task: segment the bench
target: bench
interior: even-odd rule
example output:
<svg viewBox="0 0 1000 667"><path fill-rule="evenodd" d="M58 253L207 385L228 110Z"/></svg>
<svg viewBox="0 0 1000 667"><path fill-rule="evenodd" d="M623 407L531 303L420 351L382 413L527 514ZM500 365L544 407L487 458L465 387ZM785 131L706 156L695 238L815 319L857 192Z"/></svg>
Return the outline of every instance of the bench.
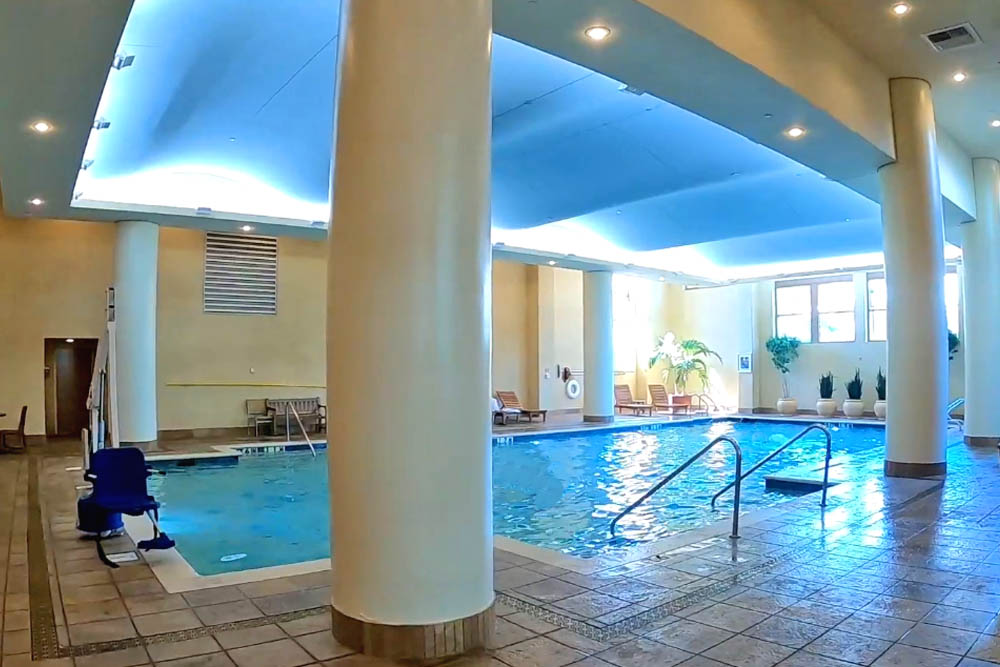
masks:
<svg viewBox="0 0 1000 667"><path fill-rule="evenodd" d="M286 412L288 428L294 432L296 423L293 410L298 413L304 428L308 429L312 426L317 433L326 429L326 408L320 401L320 397L306 398L266 399L265 403L268 415L272 418L274 433L283 432L286 426Z"/></svg>

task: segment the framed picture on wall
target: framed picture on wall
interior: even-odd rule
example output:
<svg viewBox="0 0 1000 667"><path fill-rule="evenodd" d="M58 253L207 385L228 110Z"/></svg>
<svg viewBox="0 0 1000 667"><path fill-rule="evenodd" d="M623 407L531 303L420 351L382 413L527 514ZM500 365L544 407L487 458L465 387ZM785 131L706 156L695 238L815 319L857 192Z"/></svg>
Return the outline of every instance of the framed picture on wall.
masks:
<svg viewBox="0 0 1000 667"><path fill-rule="evenodd" d="M752 354L739 354L738 357L738 363L737 365L739 373L752 373Z"/></svg>

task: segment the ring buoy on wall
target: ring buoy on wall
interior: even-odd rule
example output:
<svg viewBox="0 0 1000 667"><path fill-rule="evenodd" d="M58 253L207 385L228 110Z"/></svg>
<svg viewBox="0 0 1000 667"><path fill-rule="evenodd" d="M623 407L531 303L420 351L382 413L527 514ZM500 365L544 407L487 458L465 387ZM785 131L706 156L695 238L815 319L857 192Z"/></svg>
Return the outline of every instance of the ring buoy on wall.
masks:
<svg viewBox="0 0 1000 667"><path fill-rule="evenodd" d="M565 384L565 392L568 398L575 399L579 397L581 392L581 387L579 382L574 379L569 379Z"/></svg>

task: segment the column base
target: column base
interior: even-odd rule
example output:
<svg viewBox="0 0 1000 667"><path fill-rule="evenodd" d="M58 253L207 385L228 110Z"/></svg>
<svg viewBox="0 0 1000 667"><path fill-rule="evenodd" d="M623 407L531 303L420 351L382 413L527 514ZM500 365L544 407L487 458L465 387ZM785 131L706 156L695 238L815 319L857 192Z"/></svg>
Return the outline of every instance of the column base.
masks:
<svg viewBox="0 0 1000 667"><path fill-rule="evenodd" d="M612 423L614 420L614 416L600 416L584 415L582 420L586 423Z"/></svg>
<svg viewBox="0 0 1000 667"><path fill-rule="evenodd" d="M941 476L945 475L947 470L947 462L931 463L914 463L898 462L886 460L884 463L884 474L889 477L922 478Z"/></svg>
<svg viewBox="0 0 1000 667"><path fill-rule="evenodd" d="M491 648L493 643L495 620L494 607L492 603L486 610L468 617L444 623L424 625L387 625L362 621L332 608L332 628L335 639L340 643L354 650L369 656L399 660L436 660Z"/></svg>
<svg viewBox="0 0 1000 667"><path fill-rule="evenodd" d="M964 444L972 446L995 447L1000 446L1000 437L988 436L974 436L964 435Z"/></svg>
<svg viewBox="0 0 1000 667"><path fill-rule="evenodd" d="M160 451L158 444L158 440L150 440L152 441L132 442L126 442L124 441L120 442L120 447L133 447L139 449L145 453Z"/></svg>

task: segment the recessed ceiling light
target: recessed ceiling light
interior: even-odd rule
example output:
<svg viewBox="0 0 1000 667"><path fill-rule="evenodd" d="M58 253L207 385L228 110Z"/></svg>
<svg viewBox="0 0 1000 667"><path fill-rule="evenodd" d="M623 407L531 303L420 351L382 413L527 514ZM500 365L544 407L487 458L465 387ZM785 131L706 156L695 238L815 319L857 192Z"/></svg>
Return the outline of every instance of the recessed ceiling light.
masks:
<svg viewBox="0 0 1000 667"><path fill-rule="evenodd" d="M31 129L36 132L42 134L50 132L53 128L52 124L48 122L43 120L39 120L31 124Z"/></svg>
<svg viewBox="0 0 1000 667"><path fill-rule="evenodd" d="M785 130L785 134L790 138L794 139L798 139L802 137L806 134L806 130L804 128L797 126L793 126Z"/></svg>
<svg viewBox="0 0 1000 667"><path fill-rule="evenodd" d="M68 338L64 340L67 343L74 343L76 339L72 338Z"/></svg>
<svg viewBox="0 0 1000 667"><path fill-rule="evenodd" d="M553 266L557 264L558 263L554 260L549 260L548 263L548 265Z"/></svg>
<svg viewBox="0 0 1000 667"><path fill-rule="evenodd" d="M595 25L587 28L584 33L587 37L593 41L603 41L609 37L611 33L611 29L602 25Z"/></svg>
<svg viewBox="0 0 1000 667"><path fill-rule="evenodd" d="M34 206L39 206L43 204L44 204L44 200L40 198L36 197L29 200L29 203Z"/></svg>
<svg viewBox="0 0 1000 667"><path fill-rule="evenodd" d="M996 128L1000 128L1000 119L995 119L991 121L990 126Z"/></svg>
<svg viewBox="0 0 1000 667"><path fill-rule="evenodd" d="M241 231L246 232L248 232L253 231L254 227L250 225L244 225L240 227Z"/></svg>
<svg viewBox="0 0 1000 667"><path fill-rule="evenodd" d="M908 13L912 8L907 2L898 2L892 6L891 10L894 14L898 16L902 16Z"/></svg>
<svg viewBox="0 0 1000 667"><path fill-rule="evenodd" d="M660 283L661 282L665 282L665 277L661 276L659 278Z"/></svg>
<svg viewBox="0 0 1000 667"><path fill-rule="evenodd" d="M952 80L959 83L963 82L968 79L968 75L962 71L958 71L951 75Z"/></svg>

